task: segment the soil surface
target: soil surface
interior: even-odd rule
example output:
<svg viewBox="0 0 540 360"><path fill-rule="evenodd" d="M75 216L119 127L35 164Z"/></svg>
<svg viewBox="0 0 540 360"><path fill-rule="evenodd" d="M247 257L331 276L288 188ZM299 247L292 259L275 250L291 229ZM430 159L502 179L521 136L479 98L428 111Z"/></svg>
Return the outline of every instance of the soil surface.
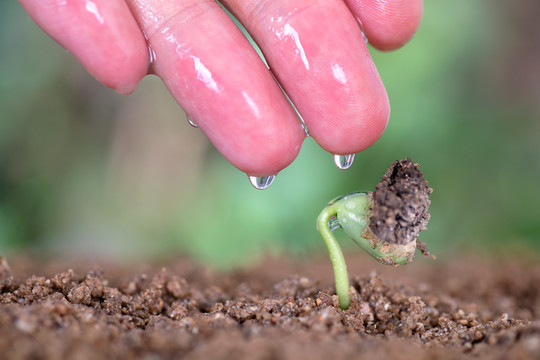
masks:
<svg viewBox="0 0 540 360"><path fill-rule="evenodd" d="M203 359L342 359L346 358L471 359L540 359L540 266L539 262L510 259L485 260L474 258L449 262L424 259L401 268L389 268L377 263L360 253L347 259L351 281L352 305L346 312L339 309L334 291L330 261L323 257L309 260L268 259L251 268L222 274L183 259L156 265L141 264L88 266L74 260L42 264L19 259L0 259L0 358L5 359L95 359L114 358L145 359L172 358Z"/></svg>

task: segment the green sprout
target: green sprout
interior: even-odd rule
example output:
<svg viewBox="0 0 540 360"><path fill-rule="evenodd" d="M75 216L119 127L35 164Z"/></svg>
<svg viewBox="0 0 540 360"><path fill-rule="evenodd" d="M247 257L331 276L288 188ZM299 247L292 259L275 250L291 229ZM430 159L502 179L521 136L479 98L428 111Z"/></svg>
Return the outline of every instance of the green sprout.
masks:
<svg viewBox="0 0 540 360"><path fill-rule="evenodd" d="M417 247L425 255L430 255L424 244L417 240L419 232L425 229L429 218L428 208L430 204L428 195L432 192L417 165L408 159L394 162L376 188L375 192L358 192L338 197L330 202L323 210L317 218L317 228L327 246L333 267L337 294L340 308L346 310L350 306L349 283L347 269L342 251L333 234L334 230L341 227L350 238L370 255L382 264L395 266L404 265L412 261Z"/></svg>

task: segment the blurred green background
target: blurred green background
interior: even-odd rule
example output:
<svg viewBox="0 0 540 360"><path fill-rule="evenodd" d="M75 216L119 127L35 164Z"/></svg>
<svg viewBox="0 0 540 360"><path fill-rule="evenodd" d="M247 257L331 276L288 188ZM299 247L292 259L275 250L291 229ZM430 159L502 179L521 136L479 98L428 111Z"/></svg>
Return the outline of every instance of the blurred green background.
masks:
<svg viewBox="0 0 540 360"><path fill-rule="evenodd" d="M15 1L0 2L0 255L22 253L53 257L62 254L136 258L189 254L201 261L220 266L256 261L262 254L288 252L303 255L326 251L313 222L329 199L348 192L373 189L393 160L410 157L419 164L434 191L432 198L432 221L421 237L439 257L446 258L468 248L500 252L509 247L528 252L540 250L540 21L540 3L536 0L519 1L461 0L449 2L426 1L423 23L414 39L405 48L393 53L372 53L389 94L393 112L386 132L376 144L357 156L352 169L343 172L334 167L332 158L308 138L296 163L281 172L272 186L263 192L253 189L244 175L231 166L215 151L199 131L189 126L184 115L157 77L146 77L133 95L121 96L94 81L76 60L35 26Z"/></svg>

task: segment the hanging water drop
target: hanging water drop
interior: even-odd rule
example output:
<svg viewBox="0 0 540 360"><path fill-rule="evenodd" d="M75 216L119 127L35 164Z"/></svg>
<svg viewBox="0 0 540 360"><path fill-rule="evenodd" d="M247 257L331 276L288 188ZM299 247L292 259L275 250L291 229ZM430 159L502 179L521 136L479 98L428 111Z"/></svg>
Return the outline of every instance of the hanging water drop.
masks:
<svg viewBox="0 0 540 360"><path fill-rule="evenodd" d="M347 155L333 155L334 160L335 164L339 169L344 170L345 170L351 167L354 160L355 154L351 154Z"/></svg>
<svg viewBox="0 0 540 360"><path fill-rule="evenodd" d="M188 116L187 115L187 120L189 124L190 125L195 128L198 128L198 125Z"/></svg>
<svg viewBox="0 0 540 360"><path fill-rule="evenodd" d="M249 176L249 180L250 182L255 188L259 190L263 190L269 187L273 182L275 178L275 174L270 176L260 177L253 176Z"/></svg>

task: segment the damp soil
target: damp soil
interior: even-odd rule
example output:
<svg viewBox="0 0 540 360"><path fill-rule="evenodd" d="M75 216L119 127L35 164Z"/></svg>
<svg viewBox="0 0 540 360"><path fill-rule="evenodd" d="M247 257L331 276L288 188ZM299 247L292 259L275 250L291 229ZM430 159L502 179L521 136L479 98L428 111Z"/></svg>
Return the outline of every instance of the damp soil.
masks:
<svg viewBox="0 0 540 360"><path fill-rule="evenodd" d="M146 359L169 358L205 359L321 359L362 358L465 359L540 359L540 263L509 258L485 260L477 259L444 261L422 260L400 268L385 267L361 254L347 259L351 276L352 305L346 312L339 309L333 286L331 266L328 259L267 259L254 266L231 272L218 272L184 259L157 264L93 264L70 259L43 264L21 259L0 259L0 358L5 359L94 359L113 358Z"/></svg>

